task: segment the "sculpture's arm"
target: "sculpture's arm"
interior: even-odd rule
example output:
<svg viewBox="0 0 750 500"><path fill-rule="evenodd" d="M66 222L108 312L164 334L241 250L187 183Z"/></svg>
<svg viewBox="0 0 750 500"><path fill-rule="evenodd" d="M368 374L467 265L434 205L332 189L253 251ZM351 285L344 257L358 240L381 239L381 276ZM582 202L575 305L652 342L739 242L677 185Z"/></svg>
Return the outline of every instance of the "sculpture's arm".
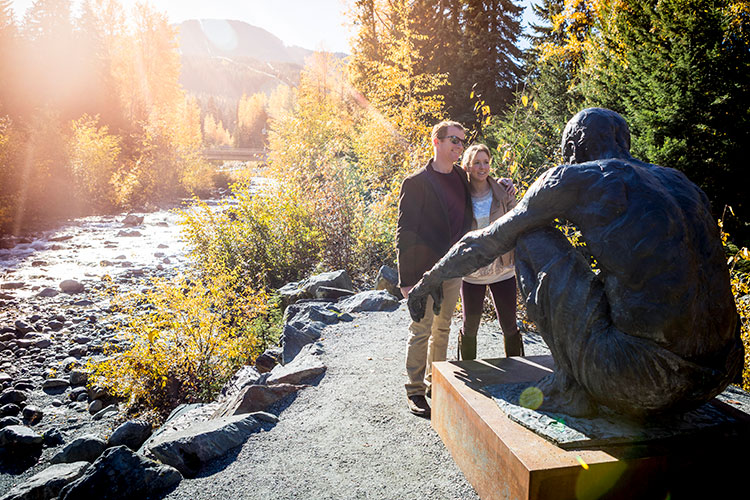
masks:
<svg viewBox="0 0 750 500"><path fill-rule="evenodd" d="M566 217L571 208L579 201L579 194L589 186L596 176L588 175L584 168L561 166L547 171L531 186L524 197L515 208L486 228L468 233L429 271L422 278L410 292L408 303L412 318L417 322L423 317L428 295L433 297L435 314L439 312L442 295L442 282L448 279L465 276L490 263L498 256L514 248L517 238L527 231L550 224L556 217Z"/></svg>

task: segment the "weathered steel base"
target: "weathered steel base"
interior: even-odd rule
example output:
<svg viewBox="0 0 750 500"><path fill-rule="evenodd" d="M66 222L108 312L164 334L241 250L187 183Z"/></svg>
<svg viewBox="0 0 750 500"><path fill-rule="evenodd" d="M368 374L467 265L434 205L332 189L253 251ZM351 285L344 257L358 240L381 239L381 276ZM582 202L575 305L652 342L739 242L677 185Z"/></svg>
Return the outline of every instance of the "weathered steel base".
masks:
<svg viewBox="0 0 750 500"><path fill-rule="evenodd" d="M732 413L740 423L732 429L708 430L682 437L675 437L646 444L613 446L583 450L564 450L509 419L492 398L480 389L486 385L537 380L552 370L553 362L550 355L474 361L441 362L433 364L432 407L432 424L466 477L482 499L524 499L669 498L717 498L744 490L741 483L750 465L750 417L716 400L712 403L723 412Z"/></svg>

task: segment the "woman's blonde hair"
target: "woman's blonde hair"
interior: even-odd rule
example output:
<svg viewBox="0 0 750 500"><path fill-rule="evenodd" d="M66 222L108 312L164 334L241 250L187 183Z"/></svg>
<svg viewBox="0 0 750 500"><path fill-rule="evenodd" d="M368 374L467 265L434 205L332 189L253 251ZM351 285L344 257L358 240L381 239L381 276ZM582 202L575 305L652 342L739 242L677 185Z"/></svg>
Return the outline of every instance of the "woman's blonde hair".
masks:
<svg viewBox="0 0 750 500"><path fill-rule="evenodd" d="M485 152L491 160L492 156L489 149L486 145L480 143L478 144L474 144L467 148L463 155L462 159L461 166L464 170L468 172L469 168L474 160L476 156L479 152Z"/></svg>

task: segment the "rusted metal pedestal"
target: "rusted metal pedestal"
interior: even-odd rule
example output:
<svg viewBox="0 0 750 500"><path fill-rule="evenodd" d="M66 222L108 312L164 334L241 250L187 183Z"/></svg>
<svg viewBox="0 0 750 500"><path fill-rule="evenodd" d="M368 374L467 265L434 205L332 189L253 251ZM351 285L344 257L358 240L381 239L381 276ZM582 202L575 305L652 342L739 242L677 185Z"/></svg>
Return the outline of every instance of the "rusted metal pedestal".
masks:
<svg viewBox="0 0 750 500"><path fill-rule="evenodd" d="M707 433L655 443L584 450L566 451L507 418L493 399L480 390L486 385L537 380L552 370L553 362L551 356L535 356L473 361L438 362L432 365L432 424L468 480L483 500L498 499L563 499L638 498L671 499L704 497L715 498L734 493L735 486L740 486L739 478L731 476L745 469L742 478L747 473L749 450L747 416L717 401L713 402L745 421L732 432Z"/></svg>

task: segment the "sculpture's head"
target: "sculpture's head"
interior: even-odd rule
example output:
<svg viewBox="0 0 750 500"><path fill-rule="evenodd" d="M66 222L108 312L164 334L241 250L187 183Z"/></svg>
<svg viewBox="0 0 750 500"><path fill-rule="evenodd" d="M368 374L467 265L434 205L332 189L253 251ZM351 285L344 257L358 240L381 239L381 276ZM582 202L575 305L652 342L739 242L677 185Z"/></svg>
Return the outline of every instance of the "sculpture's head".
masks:
<svg viewBox="0 0 750 500"><path fill-rule="evenodd" d="M628 125L622 116L612 110L601 108L587 108L576 114L567 124L563 133L561 146L564 162L571 164L609 158L630 158L630 134Z"/></svg>

